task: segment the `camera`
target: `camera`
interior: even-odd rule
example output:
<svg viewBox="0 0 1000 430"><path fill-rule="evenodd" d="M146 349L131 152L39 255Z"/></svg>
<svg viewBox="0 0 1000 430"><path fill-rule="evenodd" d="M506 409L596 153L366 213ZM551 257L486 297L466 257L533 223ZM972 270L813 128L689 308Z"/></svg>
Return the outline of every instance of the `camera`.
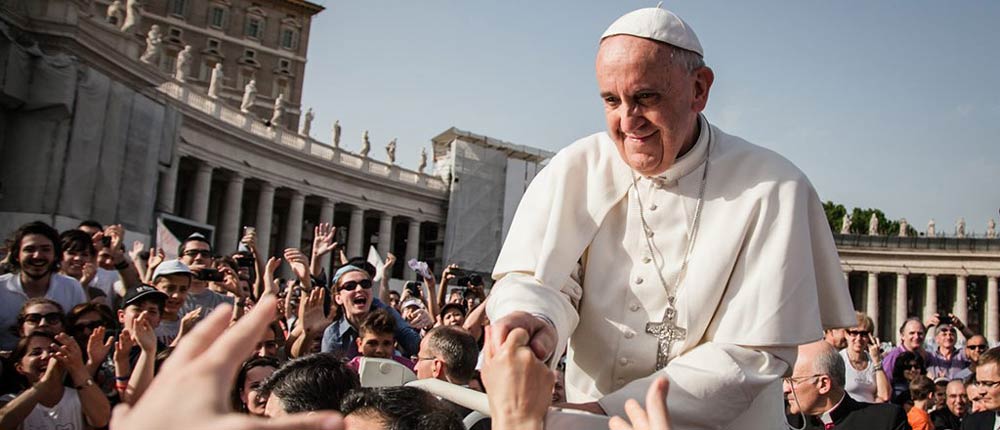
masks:
<svg viewBox="0 0 1000 430"><path fill-rule="evenodd" d="M112 238L109 236L103 236L102 239L102 243L104 247L110 247L112 243Z"/></svg>
<svg viewBox="0 0 1000 430"><path fill-rule="evenodd" d="M196 272L195 277L197 280L211 282L221 282L224 280L224 276L222 272L221 272L216 269L206 268L200 270Z"/></svg>
<svg viewBox="0 0 1000 430"><path fill-rule="evenodd" d="M405 284L404 288L409 291L412 296L419 297L421 296L420 288L418 283L414 281L410 281Z"/></svg>

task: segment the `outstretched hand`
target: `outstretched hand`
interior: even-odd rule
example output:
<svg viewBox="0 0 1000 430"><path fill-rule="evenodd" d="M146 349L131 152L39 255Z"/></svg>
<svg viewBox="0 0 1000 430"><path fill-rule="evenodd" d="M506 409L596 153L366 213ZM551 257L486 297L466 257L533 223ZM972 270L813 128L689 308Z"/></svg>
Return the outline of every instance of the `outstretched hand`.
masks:
<svg viewBox="0 0 1000 430"><path fill-rule="evenodd" d="M546 365L534 356L533 352L527 347L529 339L528 332L520 328L513 329L498 349L494 341L491 328L487 326L485 337L484 362L481 374L488 396L490 408L496 428L541 429L548 409L551 403L555 377Z"/></svg>
<svg viewBox="0 0 1000 430"><path fill-rule="evenodd" d="M538 317L522 311L516 311L492 323L492 339L494 348L499 349L513 330L517 328L525 329L529 336L529 346L539 360L546 360L554 354L557 342L557 334L555 328L547 322Z"/></svg>
<svg viewBox="0 0 1000 430"><path fill-rule="evenodd" d="M647 392L645 409L634 399L629 399L624 406L631 425L620 417L614 415L609 422L609 429L614 430L671 430L669 415L666 405L666 399L669 386L668 380L664 377L660 377L653 382Z"/></svg>
<svg viewBox="0 0 1000 430"><path fill-rule="evenodd" d="M230 429L291 430L295 429L334 430L344 429L339 414L323 411L288 415L267 420L233 412L228 397L244 358L249 357L261 334L274 318L275 298L269 296L262 299L260 305L228 329L231 310L228 304L221 305L180 342L144 395L132 407L122 403L114 409L111 428L141 428L151 430L183 428L187 430Z"/></svg>

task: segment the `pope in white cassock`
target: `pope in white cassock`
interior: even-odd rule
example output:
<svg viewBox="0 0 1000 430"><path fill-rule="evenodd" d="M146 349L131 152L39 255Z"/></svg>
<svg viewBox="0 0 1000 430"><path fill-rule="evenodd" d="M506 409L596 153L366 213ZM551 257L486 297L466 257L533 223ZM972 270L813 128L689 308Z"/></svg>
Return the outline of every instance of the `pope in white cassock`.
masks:
<svg viewBox="0 0 1000 430"><path fill-rule="evenodd" d="M780 381L795 364L796 346L822 338L824 328L854 326L853 309L830 229L816 192L801 171L779 155L721 131L702 116L715 75L704 63L702 47L690 27L670 11L649 7L619 17L602 36L596 60L597 79L607 121L607 131L583 138L560 151L531 183L520 204L494 270L495 283L487 307L498 343L515 327L524 327L532 334L531 347L540 358L558 357L567 350L566 389L568 400L588 410L623 416L627 398L643 399L651 380L664 373L671 381L667 404L675 429L708 428L776 429L784 427Z"/></svg>

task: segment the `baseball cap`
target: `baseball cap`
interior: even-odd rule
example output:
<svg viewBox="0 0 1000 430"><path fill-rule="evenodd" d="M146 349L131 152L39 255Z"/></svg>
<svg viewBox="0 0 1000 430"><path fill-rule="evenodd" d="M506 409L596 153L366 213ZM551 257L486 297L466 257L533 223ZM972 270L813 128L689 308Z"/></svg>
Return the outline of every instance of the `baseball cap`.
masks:
<svg viewBox="0 0 1000 430"><path fill-rule="evenodd" d="M425 308L424 307L424 303L419 299L415 298L409 298L401 303L400 309L404 309L411 306L415 306L421 309Z"/></svg>
<svg viewBox="0 0 1000 430"><path fill-rule="evenodd" d="M174 259L165 261L158 265L154 271L152 279L155 280L161 276L176 274L185 274L193 277L193 273L187 265L179 260Z"/></svg>
<svg viewBox="0 0 1000 430"><path fill-rule="evenodd" d="M162 305L166 302L168 296L154 287L146 284L143 284L138 287L128 292L125 296L122 308L147 300L153 300Z"/></svg>

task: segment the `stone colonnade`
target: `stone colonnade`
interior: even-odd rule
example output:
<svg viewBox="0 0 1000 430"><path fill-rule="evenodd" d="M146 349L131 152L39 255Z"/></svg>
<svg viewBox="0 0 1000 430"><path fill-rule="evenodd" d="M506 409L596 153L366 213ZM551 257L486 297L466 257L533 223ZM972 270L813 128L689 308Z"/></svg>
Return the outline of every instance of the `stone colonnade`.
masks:
<svg viewBox="0 0 1000 430"><path fill-rule="evenodd" d="M261 258L267 259L270 249L303 248L303 252L309 253L309 246L302 243L302 234L306 220L304 216L307 195L298 189L257 178L247 178L240 172L226 171L223 191L222 205L218 211L215 240L215 250L221 254L230 254L236 251L239 239L243 236L240 220L254 220L248 224L256 228ZM170 169L160 173L157 211L176 214L204 224L210 224L209 215L212 193L212 180L217 168L205 161L188 157L196 165L192 178L179 178L179 159L175 159ZM319 200L319 216L311 224L334 223L335 207L348 206L350 213L346 247L345 251L348 257L367 256L364 246L366 213L378 212L378 241L374 244L383 258L392 250L394 221L398 220L393 214L342 202L335 202L333 197L310 195L311 200ZM399 216L399 220L407 223L405 242L405 255L400 256L397 266L419 256L420 244L421 220ZM281 230L282 243L274 248L270 242L273 235L272 227L275 214L275 198L278 191L288 196L288 205ZM248 196L244 187L249 179L257 184L256 210L252 217L243 213L243 199ZM190 185L186 191L183 213L178 213L176 193L185 180ZM325 273L330 273L332 255L328 255L323 262ZM404 278L412 281L416 276L412 270L403 270Z"/></svg>

